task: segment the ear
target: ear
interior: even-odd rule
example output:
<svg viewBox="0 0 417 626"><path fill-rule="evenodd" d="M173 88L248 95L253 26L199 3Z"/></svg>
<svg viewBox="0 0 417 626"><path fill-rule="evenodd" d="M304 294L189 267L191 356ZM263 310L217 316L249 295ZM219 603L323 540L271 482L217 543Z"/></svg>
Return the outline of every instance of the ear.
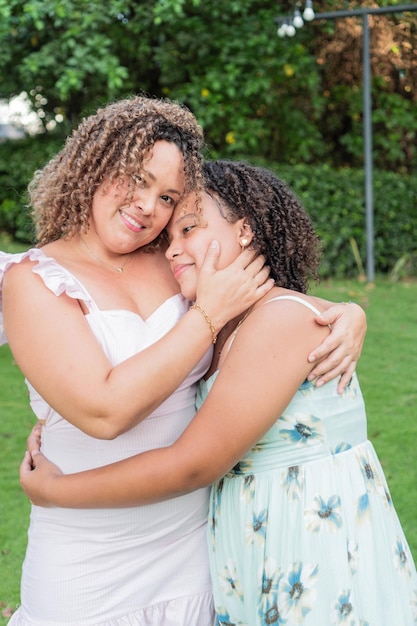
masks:
<svg viewBox="0 0 417 626"><path fill-rule="evenodd" d="M237 227L238 237L240 247L243 249L250 245L254 237L253 232L251 228L246 219L247 218L242 218L236 223Z"/></svg>

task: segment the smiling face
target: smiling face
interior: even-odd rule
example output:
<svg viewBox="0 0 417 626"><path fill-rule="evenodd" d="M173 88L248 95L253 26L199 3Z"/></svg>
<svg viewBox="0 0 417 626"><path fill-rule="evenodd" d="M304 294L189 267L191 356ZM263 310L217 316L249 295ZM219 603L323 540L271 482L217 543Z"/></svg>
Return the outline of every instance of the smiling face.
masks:
<svg viewBox="0 0 417 626"><path fill-rule="evenodd" d="M231 263L241 252L241 245L240 240L244 237L251 239L243 218L234 223L229 222L222 214L225 210L221 208L217 200L206 193L202 193L199 201L200 211L196 207L196 194L191 194L176 207L167 228L170 243L166 256L170 263L175 278L179 284L182 294L189 300L195 300L198 277L208 249L213 240L217 240L220 245L220 256L216 269L222 269Z"/></svg>
<svg viewBox="0 0 417 626"><path fill-rule="evenodd" d="M130 190L128 180L117 180L109 184L105 182L98 188L94 196L88 236L93 239L110 253L123 254L133 251L153 241L165 227L172 214L173 208L180 198L185 184L182 154L175 144L165 141L157 141L153 147L148 158L144 160L142 168L135 178L134 189Z"/></svg>

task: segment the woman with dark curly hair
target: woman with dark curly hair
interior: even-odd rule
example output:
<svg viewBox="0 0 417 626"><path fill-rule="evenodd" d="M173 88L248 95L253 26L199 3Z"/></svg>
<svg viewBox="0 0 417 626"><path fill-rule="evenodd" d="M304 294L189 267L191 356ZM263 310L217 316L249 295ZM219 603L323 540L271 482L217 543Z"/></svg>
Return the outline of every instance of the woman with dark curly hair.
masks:
<svg viewBox="0 0 417 626"><path fill-rule="evenodd" d="M220 266L227 266L249 247L265 255L276 284L269 293L225 325L218 335L212 364L199 386L197 415L175 444L88 472L65 477L37 451L39 432L29 439L33 460L28 454L22 466L22 483L29 496L44 506L96 507L144 505L176 497L215 482L211 490L209 524L209 555L218 623L225 626L262 626L270 624L402 626L412 625L417 611L417 575L407 543L390 498L384 475L371 443L367 440L365 408L356 374L341 395L337 391L337 379L318 387L310 381L311 369L307 356L313 346L329 334L329 329L313 322L323 304L306 293L309 279L316 277L320 243L302 206L292 192L270 171L240 163L220 161L203 165L204 191L196 204L193 193L176 207L167 229L170 244L166 254L184 297L194 300L205 253L214 235L221 245Z"/></svg>

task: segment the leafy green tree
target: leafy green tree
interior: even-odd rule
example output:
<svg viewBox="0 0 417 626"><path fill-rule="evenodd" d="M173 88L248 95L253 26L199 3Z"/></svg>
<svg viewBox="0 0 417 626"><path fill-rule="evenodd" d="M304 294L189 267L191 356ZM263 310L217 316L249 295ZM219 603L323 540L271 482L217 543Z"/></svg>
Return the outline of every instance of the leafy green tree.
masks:
<svg viewBox="0 0 417 626"><path fill-rule="evenodd" d="M110 100L141 91L182 101L192 109L204 127L211 155L246 156L260 155L269 160L289 163L322 161L338 166L360 166L362 162L361 28L359 19L314 22L299 30L293 39L277 37L276 14L286 15L294 11L292 1L256 0L121 0L0 0L0 97L6 98L26 91L46 130L60 117L65 134L84 115ZM414 112L417 96L417 63L413 51L416 47L417 13L399 14L372 18L372 50L374 85L375 150L380 168L411 171L417 164L416 144L417 120ZM313 4L317 12L351 7L352 3L341 0L317 1ZM356 5L367 6L366 0L359 0Z"/></svg>

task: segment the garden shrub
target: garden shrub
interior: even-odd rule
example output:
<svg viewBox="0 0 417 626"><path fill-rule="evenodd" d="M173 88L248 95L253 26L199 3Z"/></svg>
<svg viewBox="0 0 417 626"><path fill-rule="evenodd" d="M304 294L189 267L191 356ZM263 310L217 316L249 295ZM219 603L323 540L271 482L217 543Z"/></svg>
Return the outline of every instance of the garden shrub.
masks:
<svg viewBox="0 0 417 626"><path fill-rule="evenodd" d="M358 277L366 266L367 244L365 199L365 171L348 168L334 170L326 165L311 166L302 164L294 166L275 164L268 165L294 190L306 208L323 243L323 251L320 275L324 278L333 277L337 278ZM375 272L382 274L389 274L400 259L417 253L417 177L377 170L373 174L373 204L374 258ZM361 262L360 266L355 257L354 246L358 249Z"/></svg>
<svg viewBox="0 0 417 626"><path fill-rule="evenodd" d="M5 141L0 144L0 230L9 234L18 241L28 243L33 242L34 233L32 223L27 206L27 187L35 171L40 168L62 147L64 138L53 135L39 135L15 141Z"/></svg>
<svg viewBox="0 0 417 626"><path fill-rule="evenodd" d="M271 167L283 181L288 183L304 204L323 243L321 277L347 278L358 277L366 266L367 243L366 239L365 188L364 171L350 168L335 170L326 165L283 165L259 160L257 164ZM417 250L417 177L377 170L373 173L374 217L374 255L375 273L389 274L402 258L415 258ZM29 243L33 242L33 230L27 207L26 187L35 170L45 164L62 146L64 137L43 135L34 138L0 143L0 230L7 233L19 241ZM415 272L415 263L408 266ZM360 259L354 254L357 247Z"/></svg>

